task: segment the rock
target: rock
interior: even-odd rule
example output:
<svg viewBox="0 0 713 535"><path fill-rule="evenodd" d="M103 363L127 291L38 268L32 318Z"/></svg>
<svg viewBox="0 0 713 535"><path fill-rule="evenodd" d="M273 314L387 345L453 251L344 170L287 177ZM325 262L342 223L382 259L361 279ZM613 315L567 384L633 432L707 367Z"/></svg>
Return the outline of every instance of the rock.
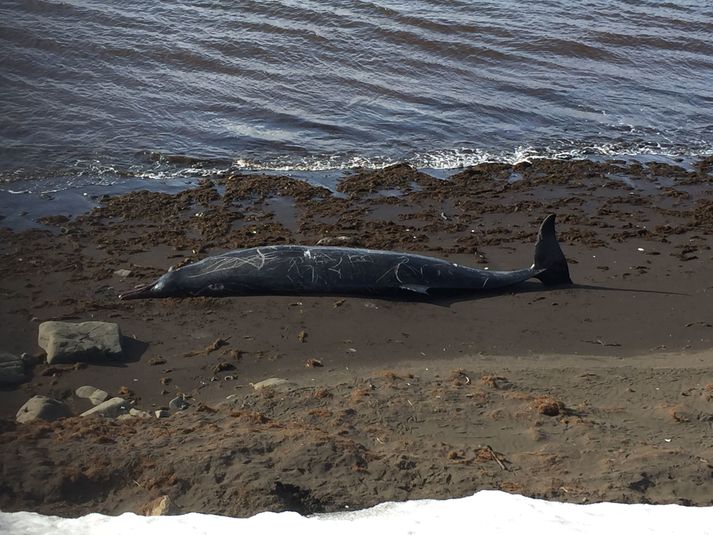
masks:
<svg viewBox="0 0 713 535"><path fill-rule="evenodd" d="M166 418L170 416L170 412L168 410L164 409L160 409L155 411L155 414L156 418Z"/></svg>
<svg viewBox="0 0 713 535"><path fill-rule="evenodd" d="M82 413L80 416L84 417L91 416L100 416L108 418L115 418L122 414L127 414L130 407L129 402L120 397L114 397Z"/></svg>
<svg viewBox="0 0 713 535"><path fill-rule="evenodd" d="M134 418L135 417L127 413L124 414L121 414L115 418L117 419L115 420L120 421L133 420Z"/></svg>
<svg viewBox="0 0 713 535"><path fill-rule="evenodd" d="M74 393L80 398L89 399L92 404L96 406L106 401L109 395L106 391L87 385L88 386L82 386L77 389Z"/></svg>
<svg viewBox="0 0 713 535"><path fill-rule="evenodd" d="M251 385L255 390L259 390L263 388L280 386L289 384L289 381L279 378L271 378L264 380L257 383L251 383Z"/></svg>
<svg viewBox="0 0 713 535"><path fill-rule="evenodd" d="M60 418L72 416L71 410L65 403L42 395L37 395L26 402L19 410L16 416L17 423L25 423L37 420L53 421Z"/></svg>
<svg viewBox="0 0 713 535"><path fill-rule="evenodd" d="M166 494L150 502L142 509L142 513L146 516L163 516L179 514L180 510Z"/></svg>
<svg viewBox="0 0 713 535"><path fill-rule="evenodd" d="M92 321L80 323L74 323L54 321L42 322L39 327L38 344L47 352L47 364L67 362L78 362L118 358L122 356L120 327L114 323Z"/></svg>
<svg viewBox="0 0 713 535"><path fill-rule="evenodd" d="M181 395L176 397L169 402L169 408L174 411L187 409L190 405L183 395Z"/></svg>
<svg viewBox="0 0 713 535"><path fill-rule="evenodd" d="M134 408L129 409L129 415L136 418L151 418L151 414L149 412L142 410Z"/></svg>
<svg viewBox="0 0 713 535"><path fill-rule="evenodd" d="M13 354L6 352L0 352L0 385L15 385L26 381L28 378L25 372L25 366L22 358Z"/></svg>
<svg viewBox="0 0 713 535"><path fill-rule="evenodd" d="M119 269L114 271L114 275L115 275L122 278L126 278L131 276L132 275L132 271L127 269Z"/></svg>
<svg viewBox="0 0 713 535"><path fill-rule="evenodd" d="M26 367L33 367L45 359L43 354L42 358L39 354L30 354L25 352L20 355L20 357Z"/></svg>

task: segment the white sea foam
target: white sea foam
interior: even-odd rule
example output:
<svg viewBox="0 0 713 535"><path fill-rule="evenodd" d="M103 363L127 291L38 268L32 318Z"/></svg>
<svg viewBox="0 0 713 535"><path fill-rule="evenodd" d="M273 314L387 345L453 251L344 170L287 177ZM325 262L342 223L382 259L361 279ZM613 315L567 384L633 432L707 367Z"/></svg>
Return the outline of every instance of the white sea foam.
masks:
<svg viewBox="0 0 713 535"><path fill-rule="evenodd" d="M376 533L405 534L477 533L486 535L519 533L556 535L617 533L669 535L675 533L694 535L713 535L713 507L685 507L677 505L632 505L605 503L586 505L567 504L533 499L497 491L481 491L470 497L446 500L421 500L398 503L389 502L361 511L317 515L305 517L293 512L279 513L263 513L243 519L193 513L170 517L144 517L129 513L115 517L93 514L74 519L45 516L34 513L0 513L0 532L17 535L89 535L170 533L174 535L216 535L238 533L287 533L291 535L348 534Z"/></svg>

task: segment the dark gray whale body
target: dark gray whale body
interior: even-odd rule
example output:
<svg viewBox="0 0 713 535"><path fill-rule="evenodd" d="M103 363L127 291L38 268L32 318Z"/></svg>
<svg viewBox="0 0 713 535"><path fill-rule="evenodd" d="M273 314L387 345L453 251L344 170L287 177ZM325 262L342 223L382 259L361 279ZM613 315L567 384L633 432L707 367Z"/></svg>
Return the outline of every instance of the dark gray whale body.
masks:
<svg viewBox="0 0 713 535"><path fill-rule="evenodd" d="M457 291L468 292L499 289L515 285L534 277L549 285L571 283L567 263L555 236L555 215L549 215L542 223L537 238L534 264L529 268L512 271L494 271L461 266L442 259L406 253L341 247L328 247L293 245L268 246L227 252L168 272L152 284L120 295L121 299L160 297L321 294L348 295L395 295L414 292L425 294L435 291Z"/></svg>

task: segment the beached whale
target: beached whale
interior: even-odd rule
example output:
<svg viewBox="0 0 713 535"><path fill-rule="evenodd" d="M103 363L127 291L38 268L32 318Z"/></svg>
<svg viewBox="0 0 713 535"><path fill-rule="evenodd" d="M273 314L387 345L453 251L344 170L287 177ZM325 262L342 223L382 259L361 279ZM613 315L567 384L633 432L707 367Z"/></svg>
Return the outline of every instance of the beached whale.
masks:
<svg viewBox="0 0 713 535"><path fill-rule="evenodd" d="M465 292L495 290L515 285L534 277L548 285L571 283L567 262L556 239L554 214L546 217L539 230L535 247L534 263L531 267L514 271L495 271L462 266L443 259L400 252L341 247L290 245L267 246L233 251L210 257L168 272L153 283L120 295L121 299L162 297L319 294L352 295L393 295L413 293L428 294L435 291L461 291Z"/></svg>

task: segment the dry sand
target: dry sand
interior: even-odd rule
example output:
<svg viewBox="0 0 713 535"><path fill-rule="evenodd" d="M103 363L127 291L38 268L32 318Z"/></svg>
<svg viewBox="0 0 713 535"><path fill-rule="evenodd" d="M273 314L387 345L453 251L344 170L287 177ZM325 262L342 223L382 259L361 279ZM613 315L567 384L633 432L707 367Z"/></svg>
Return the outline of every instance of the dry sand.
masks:
<svg viewBox="0 0 713 535"><path fill-rule="evenodd" d="M538 161L514 167L487 163L439 181L403 165L349 176L339 184L339 195L288 177L228 175L176 195L142 192L107 198L90 214L46 219L47 229L19 232L0 230L1 351L37 353L37 323L48 319L117 321L126 337L124 362L82 367L37 365L29 383L0 391L0 508L66 515L138 511L153 498L168 494L182 510L243 516L265 510L329 511L370 506L381 501L460 496L488 487L572 502L603 500L708 505L713 503L713 336L712 292L713 176L709 159L690 170L658 163ZM538 222L550 211L558 214L558 232L575 285L551 290L534 281L508 293L406 301L334 296L285 296L118 301L116 294L153 279L167 268L233 248L280 243L313 243L325 237L349 236L351 245L419 252L458 260L461 264L506 269L530 266ZM127 394L144 410L162 407L179 392L187 395L193 407L168 419L123 421L71 418L52 423L14 424L14 413L30 396L40 393L66 400L77 414L89 406L71 393L84 383ZM287 378L292 384L255 392L249 384L271 377ZM132 271L127 279L113 274L118 268Z"/></svg>

